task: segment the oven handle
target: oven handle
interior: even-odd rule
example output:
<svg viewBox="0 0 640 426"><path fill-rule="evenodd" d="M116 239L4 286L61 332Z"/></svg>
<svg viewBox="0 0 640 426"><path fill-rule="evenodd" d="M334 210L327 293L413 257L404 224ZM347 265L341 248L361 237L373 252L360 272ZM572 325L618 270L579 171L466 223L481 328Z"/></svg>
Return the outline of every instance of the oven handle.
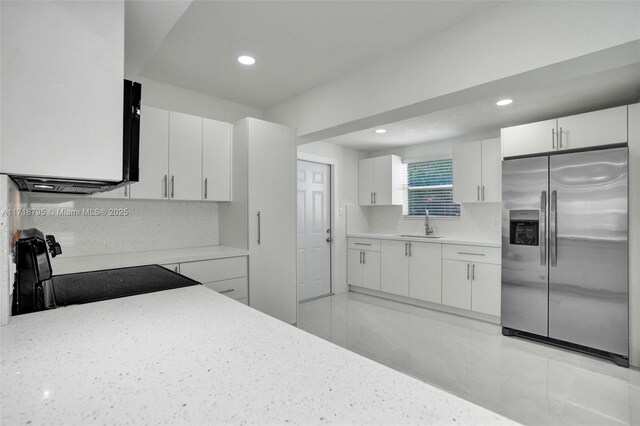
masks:
<svg viewBox="0 0 640 426"><path fill-rule="evenodd" d="M540 223L539 231L540 235L539 237L540 251L540 263L542 266L546 265L547 253L546 223L547 199L547 194L546 190L541 192L540 213L541 215L539 223Z"/></svg>

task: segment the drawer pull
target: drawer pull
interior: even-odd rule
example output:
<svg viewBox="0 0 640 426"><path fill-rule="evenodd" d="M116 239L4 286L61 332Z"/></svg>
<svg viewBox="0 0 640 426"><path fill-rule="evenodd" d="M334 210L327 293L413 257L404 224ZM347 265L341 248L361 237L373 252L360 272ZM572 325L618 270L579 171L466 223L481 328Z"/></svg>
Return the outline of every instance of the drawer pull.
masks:
<svg viewBox="0 0 640 426"><path fill-rule="evenodd" d="M221 294L228 293L235 291L234 289L228 289L226 290L218 292Z"/></svg>
<svg viewBox="0 0 640 426"><path fill-rule="evenodd" d="M479 253L463 252L457 252L457 254L464 255L482 256L485 256L485 254Z"/></svg>
<svg viewBox="0 0 640 426"><path fill-rule="evenodd" d="M373 244L367 243L354 243L355 245L370 246Z"/></svg>

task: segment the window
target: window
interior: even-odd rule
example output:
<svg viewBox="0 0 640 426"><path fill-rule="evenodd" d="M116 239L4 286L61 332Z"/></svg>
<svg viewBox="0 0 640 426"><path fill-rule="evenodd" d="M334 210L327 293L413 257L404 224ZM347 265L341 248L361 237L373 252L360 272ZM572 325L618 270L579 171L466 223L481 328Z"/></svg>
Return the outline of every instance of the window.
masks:
<svg viewBox="0 0 640 426"><path fill-rule="evenodd" d="M460 205L453 202L452 160L450 158L408 163L406 167L403 212L405 216L425 216L425 210L429 211L429 216L444 217L460 217Z"/></svg>

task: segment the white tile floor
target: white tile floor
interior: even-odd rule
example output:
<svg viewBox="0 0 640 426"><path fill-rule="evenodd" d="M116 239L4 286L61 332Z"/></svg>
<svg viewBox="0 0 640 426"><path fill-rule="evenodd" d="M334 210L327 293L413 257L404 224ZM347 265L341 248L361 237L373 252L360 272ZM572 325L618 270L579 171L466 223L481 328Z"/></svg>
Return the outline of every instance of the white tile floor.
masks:
<svg viewBox="0 0 640 426"><path fill-rule="evenodd" d="M583 425L640 424L640 370L623 368L605 360L517 338L502 336L499 326L355 293L346 293L300 304L299 315L299 328L464 398L522 423L533 425Z"/></svg>

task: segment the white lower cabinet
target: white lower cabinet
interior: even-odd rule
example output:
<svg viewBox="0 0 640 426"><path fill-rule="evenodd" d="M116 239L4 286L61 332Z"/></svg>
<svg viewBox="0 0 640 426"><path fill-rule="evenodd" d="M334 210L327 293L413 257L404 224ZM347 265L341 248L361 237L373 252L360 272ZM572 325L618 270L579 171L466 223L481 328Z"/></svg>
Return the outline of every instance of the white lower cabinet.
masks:
<svg viewBox="0 0 640 426"><path fill-rule="evenodd" d="M206 287L247 305L248 291L247 266L247 256L239 256L235 257L180 263L179 268L179 272L185 276L201 283ZM170 265L162 265L167 268Z"/></svg>
<svg viewBox="0 0 640 426"><path fill-rule="evenodd" d="M349 285L367 288L377 290L381 290L381 263L380 240L354 239L349 239L347 274L347 281Z"/></svg>
<svg viewBox="0 0 640 426"><path fill-rule="evenodd" d="M409 293L409 243L404 241L381 240L381 259L380 290L389 293L408 297Z"/></svg>
<svg viewBox="0 0 640 426"><path fill-rule="evenodd" d="M500 248L456 245L449 245L443 250L442 273L442 304L449 306L495 316L500 316L501 290Z"/></svg>
<svg viewBox="0 0 640 426"><path fill-rule="evenodd" d="M349 238L348 263L348 284L380 291L391 294L448 306L494 316L500 316L501 266L500 248L494 247L471 246L398 240L378 240L358 238Z"/></svg>

